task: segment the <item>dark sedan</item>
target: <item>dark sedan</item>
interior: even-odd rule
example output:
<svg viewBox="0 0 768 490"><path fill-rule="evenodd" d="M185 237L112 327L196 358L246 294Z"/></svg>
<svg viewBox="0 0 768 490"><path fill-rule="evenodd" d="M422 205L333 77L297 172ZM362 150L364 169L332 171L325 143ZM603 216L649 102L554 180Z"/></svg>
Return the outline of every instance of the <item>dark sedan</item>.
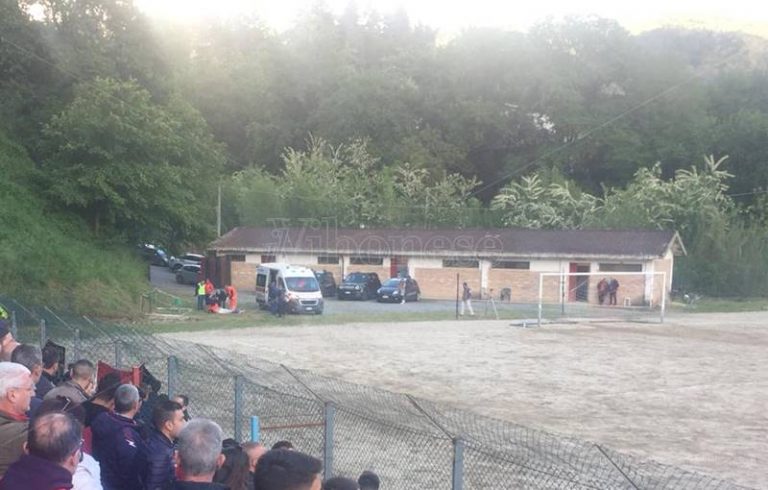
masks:
<svg viewBox="0 0 768 490"><path fill-rule="evenodd" d="M414 279L408 278L404 279L398 278L391 278L384 283L377 291L377 302L403 302L403 293L401 283L403 280L405 283L405 292L404 290L405 301L418 301L420 296L420 290L418 284Z"/></svg>
<svg viewBox="0 0 768 490"><path fill-rule="evenodd" d="M376 273L354 272L347 275L339 286L337 296L339 300L352 299L365 300L375 298L378 288L382 285Z"/></svg>

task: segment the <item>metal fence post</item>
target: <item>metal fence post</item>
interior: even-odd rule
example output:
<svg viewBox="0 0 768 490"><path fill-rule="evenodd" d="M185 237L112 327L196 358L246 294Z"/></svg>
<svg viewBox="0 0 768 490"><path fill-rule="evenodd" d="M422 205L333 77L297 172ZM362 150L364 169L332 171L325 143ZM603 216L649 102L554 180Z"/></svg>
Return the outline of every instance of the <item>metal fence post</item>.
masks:
<svg viewBox="0 0 768 490"><path fill-rule="evenodd" d="M45 345L47 340L46 327L46 323L45 319L41 319L40 322L40 344L41 350Z"/></svg>
<svg viewBox="0 0 768 490"><path fill-rule="evenodd" d="M324 479L332 478L333 473L333 449L334 441L333 437L334 433L335 408L334 404L330 402L326 402L324 406L324 444L323 463Z"/></svg>
<svg viewBox="0 0 768 490"><path fill-rule="evenodd" d="M178 359L174 356L169 356L167 359L167 388L168 398L171 399L174 397L176 389L176 384L178 368Z"/></svg>
<svg viewBox="0 0 768 490"><path fill-rule="evenodd" d="M115 363L114 367L118 368L122 367L122 359L121 344L121 340L115 340L114 344L115 356Z"/></svg>
<svg viewBox="0 0 768 490"><path fill-rule="evenodd" d="M17 323L17 319L15 310L11 310L11 332L14 339L18 339Z"/></svg>
<svg viewBox="0 0 768 490"><path fill-rule="evenodd" d="M463 490L463 475L464 457L463 453L464 449L464 441L459 438L453 438L453 447L454 451L452 473L452 490Z"/></svg>
<svg viewBox="0 0 768 490"><path fill-rule="evenodd" d="M258 416L251 416L251 433L250 442L260 442L260 421Z"/></svg>
<svg viewBox="0 0 768 490"><path fill-rule="evenodd" d="M242 440L242 428L243 406L243 391L244 385L242 375L237 375L235 378L234 407L234 437L236 441L241 442Z"/></svg>
<svg viewBox="0 0 768 490"><path fill-rule="evenodd" d="M73 346L73 353L74 361L78 361L81 357L80 352L81 352L80 333L80 329L75 327L74 331Z"/></svg>

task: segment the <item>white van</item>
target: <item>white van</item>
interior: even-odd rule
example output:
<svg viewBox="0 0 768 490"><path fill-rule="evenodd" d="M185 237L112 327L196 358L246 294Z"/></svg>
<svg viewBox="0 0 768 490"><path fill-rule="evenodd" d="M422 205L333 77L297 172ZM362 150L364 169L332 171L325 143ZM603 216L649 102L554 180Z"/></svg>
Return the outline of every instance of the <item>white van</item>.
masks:
<svg viewBox="0 0 768 490"><path fill-rule="evenodd" d="M285 290L288 301L286 311L296 313L309 313L322 314L324 305L320 287L315 275L312 270L306 267L280 263L264 263L259 266L257 270L255 294L257 303L261 308L267 308L268 304L269 285L274 281L277 285Z"/></svg>

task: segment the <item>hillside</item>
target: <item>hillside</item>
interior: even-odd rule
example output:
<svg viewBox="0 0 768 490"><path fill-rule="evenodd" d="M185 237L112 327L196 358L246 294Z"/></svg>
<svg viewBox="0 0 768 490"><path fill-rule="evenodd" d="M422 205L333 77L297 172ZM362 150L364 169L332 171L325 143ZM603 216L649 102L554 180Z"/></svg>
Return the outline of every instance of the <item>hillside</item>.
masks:
<svg viewBox="0 0 768 490"><path fill-rule="evenodd" d="M127 250L97 242L89 238L89 231L77 218L52 212L36 194L37 170L23 149L0 133L0 171L4 177L0 181L0 282L4 294L18 298L31 298L35 301L74 309L79 312L108 316L129 316L136 313L140 293L147 288L144 265Z"/></svg>

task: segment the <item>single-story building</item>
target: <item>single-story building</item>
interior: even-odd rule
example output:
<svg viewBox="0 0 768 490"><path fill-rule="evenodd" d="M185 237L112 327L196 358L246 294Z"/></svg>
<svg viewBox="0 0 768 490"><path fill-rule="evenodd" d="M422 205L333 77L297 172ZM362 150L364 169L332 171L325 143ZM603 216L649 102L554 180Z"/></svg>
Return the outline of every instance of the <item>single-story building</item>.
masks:
<svg viewBox="0 0 768 490"><path fill-rule="evenodd" d="M539 295L539 273L601 273L591 276L545 277L544 296L553 302L566 295L569 301L597 302L597 284L603 274L622 273L615 276L620 282L620 301L634 304L658 304L661 294L667 294L671 288L674 257L686 253L681 240L675 231L624 230L439 229L435 230L401 229L342 229L331 227L237 227L214 241L208 248L208 275L220 284L231 284L242 290L254 290L257 265L269 262L284 262L332 272L339 282L342 277L354 271L376 272L382 280L400 275L409 275L419 282L423 298L451 299L456 297L457 275L475 291L493 295L498 299L504 290L513 302L537 302ZM665 272L665 284L659 284L661 275L655 272Z"/></svg>

